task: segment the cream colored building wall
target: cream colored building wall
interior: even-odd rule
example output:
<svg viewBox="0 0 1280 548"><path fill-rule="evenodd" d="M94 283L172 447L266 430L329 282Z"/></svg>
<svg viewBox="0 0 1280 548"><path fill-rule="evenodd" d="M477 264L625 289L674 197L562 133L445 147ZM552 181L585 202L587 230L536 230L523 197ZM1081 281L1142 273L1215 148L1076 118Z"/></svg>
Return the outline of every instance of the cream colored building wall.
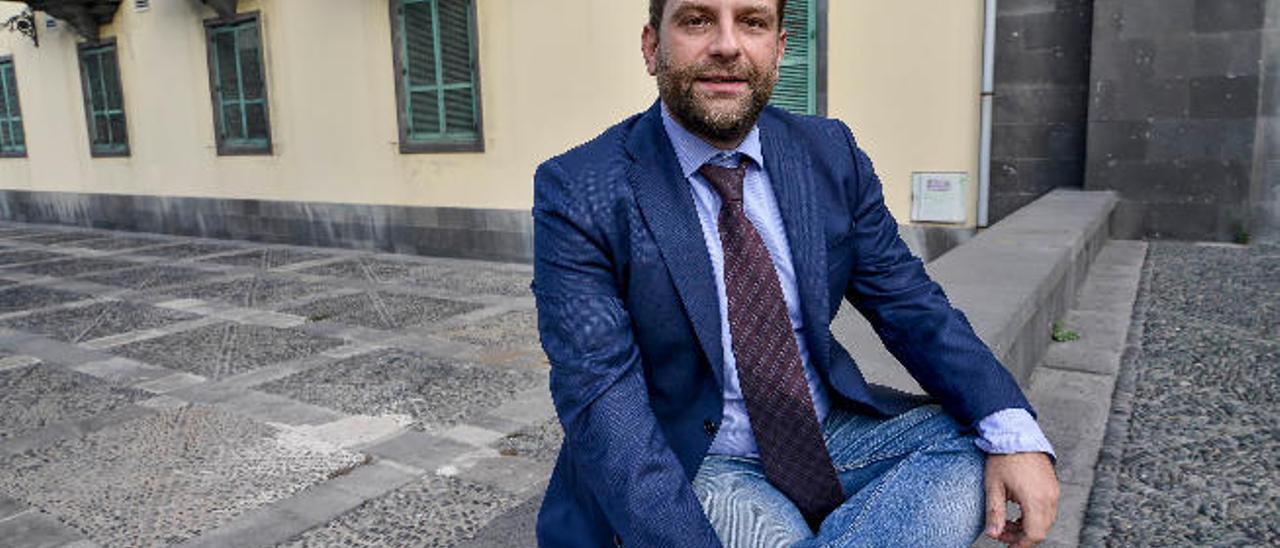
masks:
<svg viewBox="0 0 1280 548"><path fill-rule="evenodd" d="M828 114L849 124L863 149L869 153L885 186L886 203L899 222L909 222L911 203L911 174L915 172L964 172L968 174L968 226L975 225L979 144L983 16L982 1L928 0L829 0L828 25Z"/></svg>
<svg viewBox="0 0 1280 548"><path fill-rule="evenodd" d="M532 171L538 162L590 138L623 117L647 107L656 93L639 54L639 36L646 12L644 4L593 0L479 0L477 6L485 153L403 154L399 152L388 4L386 0L240 0L240 11L261 11L273 148L272 156L217 156L202 21L213 13L192 0L156 0L148 12L135 13L126 1L102 36L117 36L131 151L129 158L89 158L74 35L67 26L40 30L41 46L35 49L25 37L0 31L0 54L14 53L27 139L28 159L0 159L0 188L63 191L359 203L526 209L532 204ZM0 21L21 10L22 3L0 1Z"/></svg>
<svg viewBox="0 0 1280 548"><path fill-rule="evenodd" d="M27 134L28 159L0 159L0 188L305 201L523 209L531 206L531 173L540 161L592 137L621 118L647 107L656 93L639 54L639 34L646 17L646 2L609 0L478 0L478 26L485 149L483 153L403 154L398 151L395 94L387 0L240 0L240 11L261 11L273 148L272 156L220 156L216 154L202 20L213 14L192 0L157 0L149 12L135 13L126 1L102 36L117 36L132 154L128 158L89 157L74 36L68 27L41 28L41 48L15 34L0 31L0 54L14 53ZM970 174L970 204L976 188L982 12L981 3L946 0L829 0L828 112L850 124L884 179L888 204L900 221L909 220L911 171L962 171ZM21 9L18 2L0 2L0 20Z"/></svg>

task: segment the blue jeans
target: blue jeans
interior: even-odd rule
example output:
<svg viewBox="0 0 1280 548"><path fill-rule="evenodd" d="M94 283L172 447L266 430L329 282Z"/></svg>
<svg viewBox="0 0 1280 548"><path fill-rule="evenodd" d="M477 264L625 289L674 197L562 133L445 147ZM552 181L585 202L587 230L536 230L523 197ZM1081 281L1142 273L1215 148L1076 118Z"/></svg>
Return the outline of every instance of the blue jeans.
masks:
<svg viewBox="0 0 1280 548"><path fill-rule="evenodd" d="M881 546L968 547L981 533L984 522L984 455L974 444L974 438L936 405L926 405L889 419L868 417L833 407L823 425L824 436L848 500L824 520L816 536L792 503L766 480L759 459L708 454L692 483L705 512L724 545L728 548L793 546L810 547Z"/></svg>

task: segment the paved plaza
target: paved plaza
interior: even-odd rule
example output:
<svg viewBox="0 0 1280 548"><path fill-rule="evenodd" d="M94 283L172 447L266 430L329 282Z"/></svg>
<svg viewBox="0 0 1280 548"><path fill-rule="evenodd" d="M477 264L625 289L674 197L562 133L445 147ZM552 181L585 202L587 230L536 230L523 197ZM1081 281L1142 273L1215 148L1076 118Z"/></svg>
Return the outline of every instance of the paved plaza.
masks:
<svg viewBox="0 0 1280 548"><path fill-rule="evenodd" d="M0 547L231 546L455 546L470 548L531 545L531 523L562 437L546 389L548 366L538 346L529 266L101 231L0 222ZM1181 243L1111 242L1101 253L1064 325L1080 332L1080 340L1053 344L1027 390L1057 448L1064 495L1058 526L1046 546L1280 546L1280 245L1231 246Z"/></svg>
<svg viewBox="0 0 1280 548"><path fill-rule="evenodd" d="M0 222L0 546L448 546L473 537L488 521L537 495L548 477L560 436L546 387L548 367L538 346L529 266L74 229Z"/></svg>
<svg viewBox="0 0 1280 548"><path fill-rule="evenodd" d="M1130 338L1138 342L1126 354L1080 540L1081 546L1280 546L1280 241L1248 246L1158 242L1151 244Z"/></svg>

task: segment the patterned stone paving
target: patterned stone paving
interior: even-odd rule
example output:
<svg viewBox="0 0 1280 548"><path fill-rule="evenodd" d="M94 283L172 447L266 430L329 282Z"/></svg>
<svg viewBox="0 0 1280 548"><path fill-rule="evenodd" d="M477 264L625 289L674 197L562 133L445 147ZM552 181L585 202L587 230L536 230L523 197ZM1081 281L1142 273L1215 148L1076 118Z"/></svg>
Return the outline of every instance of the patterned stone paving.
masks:
<svg viewBox="0 0 1280 548"><path fill-rule="evenodd" d="M562 439L548 395L525 266L182 239L88 230L71 232L10 223L0 227L0 447L0 507L32 509L16 519L0 518L0 547L61 546L81 538L95 546L168 546L190 542L197 546L452 546L471 537L495 516L528 503ZM112 291L109 301L87 292L90 283L131 291ZM72 248L109 252L110 257L78 256ZM112 344L81 344L111 336Z"/></svg>
<svg viewBox="0 0 1280 548"><path fill-rule="evenodd" d="M537 322L536 313L531 310L517 310L502 313L498 315L439 332L438 334L447 338L466 342L489 349L504 349L536 345L538 341Z"/></svg>
<svg viewBox="0 0 1280 548"><path fill-rule="evenodd" d="M65 246L104 251L114 251L159 245L173 242L171 240L131 237L125 237L116 235L112 235L102 239L77 241L72 244L64 244Z"/></svg>
<svg viewBox="0 0 1280 548"><path fill-rule="evenodd" d="M88 375L63 369L49 364L38 364L0 371L0 442L15 436L32 432L57 422L83 419L119 408L150 396L145 392L111 385ZM0 474L11 466L0 464Z"/></svg>
<svg viewBox="0 0 1280 548"><path fill-rule="evenodd" d="M23 238L22 241L26 243L35 243L47 245L56 245L72 243L87 240L102 238L102 234L88 233L52 233Z"/></svg>
<svg viewBox="0 0 1280 548"><path fill-rule="evenodd" d="M67 291L36 286L24 285L0 289L0 314L47 307L88 298L89 296Z"/></svg>
<svg viewBox="0 0 1280 548"><path fill-rule="evenodd" d="M379 329L395 329L438 321L479 308L479 305L410 294L399 294L382 291L366 291L356 294L339 296L319 300L299 306L288 308L282 311L304 317L312 321L330 321Z"/></svg>
<svg viewBox="0 0 1280 548"><path fill-rule="evenodd" d="M40 250L26 249L16 249L14 250L0 250L0 269L5 265L13 265L21 263L27 263L67 257L65 254Z"/></svg>
<svg viewBox="0 0 1280 548"><path fill-rule="evenodd" d="M435 430L452 425L484 409L496 406L515 393L546 382L546 373L449 361L402 350L385 350L373 354L356 356L262 385L256 388L314 404L331 406L351 414L406 417L416 429Z"/></svg>
<svg viewBox="0 0 1280 548"><path fill-rule="evenodd" d="M137 330L151 329L164 326L174 322L196 318L196 315L127 302L113 301L94 303L84 307L64 308L31 314L0 322L0 326L8 328L42 334L59 340L75 343Z"/></svg>
<svg viewBox="0 0 1280 548"><path fill-rule="evenodd" d="M533 297L529 287L532 280L532 272L515 272L474 266L470 267L454 266L427 266L413 270L411 277L412 283L425 287L434 288L460 293L500 295L514 297Z"/></svg>
<svg viewBox="0 0 1280 548"><path fill-rule="evenodd" d="M105 546L151 546L176 544L271 502L290 495L361 465L367 459L363 455L311 443L252 420L205 406L183 406L140 418L73 440L11 456L0 470L0 490L51 514Z"/></svg>
<svg viewBox="0 0 1280 548"><path fill-rule="evenodd" d="M20 228L14 227L7 230L0 234L0 239L23 240L28 237L41 235L56 234L60 234L61 232L29 228Z"/></svg>
<svg viewBox="0 0 1280 548"><path fill-rule="evenodd" d="M403 280L409 278L417 264L391 260L383 260L363 257L355 259L340 261L301 270L302 273L315 275L336 277L375 283L389 283Z"/></svg>
<svg viewBox="0 0 1280 548"><path fill-rule="evenodd" d="M226 322L132 343L113 349L112 352L146 363L191 373L213 379L220 379L271 364L306 357L341 345L343 341L312 335L298 330L239 324Z"/></svg>
<svg viewBox="0 0 1280 548"><path fill-rule="evenodd" d="M92 274L79 277L79 279L116 287L141 290L192 282L204 281L222 275L218 273L208 272L196 269L163 265L150 265L126 270Z"/></svg>
<svg viewBox="0 0 1280 548"><path fill-rule="evenodd" d="M268 269L275 268L292 264L326 258L333 256L323 253L311 252L285 248L271 248L230 255L225 255L201 260L227 265Z"/></svg>
<svg viewBox="0 0 1280 548"><path fill-rule="evenodd" d="M535 426L522 429L500 439L496 446L500 454L507 456L522 456L539 462L552 463L556 460L560 446L563 441L563 431L558 420L552 419Z"/></svg>
<svg viewBox="0 0 1280 548"><path fill-rule="evenodd" d="M191 242L174 245L136 250L132 252L139 255L156 256L174 259L181 259L234 251L243 247L225 244L205 242Z"/></svg>
<svg viewBox="0 0 1280 548"><path fill-rule="evenodd" d="M322 293L333 289L324 285L297 281L289 279L257 275L249 277L197 285L188 285L166 289L165 293L179 297L221 302L244 307L263 307Z"/></svg>
<svg viewBox="0 0 1280 548"><path fill-rule="evenodd" d="M319 529L310 531L291 541L280 546L290 548L336 547L437 546L450 546L468 538L501 511L520 502L516 497L493 487L469 482L456 478L433 476L368 502Z"/></svg>
<svg viewBox="0 0 1280 548"><path fill-rule="evenodd" d="M74 258L52 261L48 261L11 267L9 271L17 271L29 274L47 276L66 277L101 271L121 269L136 266L136 263L112 259L90 258L82 259Z"/></svg>

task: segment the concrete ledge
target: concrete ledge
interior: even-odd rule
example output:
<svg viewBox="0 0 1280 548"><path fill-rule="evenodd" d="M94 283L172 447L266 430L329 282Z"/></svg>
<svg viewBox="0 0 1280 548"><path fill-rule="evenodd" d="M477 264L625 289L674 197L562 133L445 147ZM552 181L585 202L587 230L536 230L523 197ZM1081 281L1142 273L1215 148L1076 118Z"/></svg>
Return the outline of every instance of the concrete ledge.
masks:
<svg viewBox="0 0 1280 548"><path fill-rule="evenodd" d="M1028 385L1032 371L1046 353L1054 321L1066 315L1096 255L1109 238L1109 220L1117 201L1114 193L1057 190L1026 206L928 265L928 273L945 289L953 305L965 313L978 334L1024 387ZM869 381L916 393L922 389L880 342L868 323L849 306L844 306L832 327L834 335L848 348Z"/></svg>
<svg viewBox="0 0 1280 548"><path fill-rule="evenodd" d="M423 255L521 262L532 262L532 219L528 210L480 209L207 198L0 190L0 220L57 224L117 230L300 245L350 248Z"/></svg>

